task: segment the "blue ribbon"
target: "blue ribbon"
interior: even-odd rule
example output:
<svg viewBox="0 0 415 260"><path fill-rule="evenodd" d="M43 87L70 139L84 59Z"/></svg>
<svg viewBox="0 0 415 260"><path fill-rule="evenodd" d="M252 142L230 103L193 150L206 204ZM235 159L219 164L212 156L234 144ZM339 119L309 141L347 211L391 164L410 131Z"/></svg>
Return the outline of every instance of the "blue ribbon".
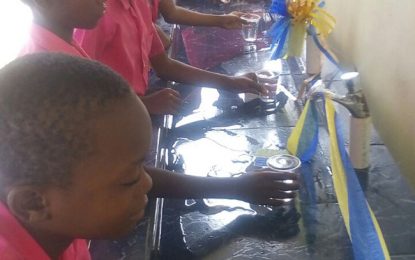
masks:
<svg viewBox="0 0 415 260"><path fill-rule="evenodd" d="M277 45L271 57L272 60L282 58L286 55L287 46L289 37L291 22L291 17L289 13L287 8L287 4L286 0L273 0L269 10L270 17L275 22L268 32L268 37L270 37L273 49ZM336 67L340 68L339 64L333 56L325 49L321 43L317 34L314 26L309 25L307 31L309 35L311 35L315 43L318 48ZM321 1L318 6L322 8L325 6L325 1Z"/></svg>
<svg viewBox="0 0 415 260"><path fill-rule="evenodd" d="M339 64L336 60L322 45L319 39L314 26L310 25L310 26L307 31L312 37L315 43L318 48L327 58L330 61L339 69L340 69L340 65Z"/></svg>
<svg viewBox="0 0 415 260"><path fill-rule="evenodd" d="M370 214L365 195L358 180L350 159L346 151L340 122L337 113L335 113L335 125L338 147L347 181L349 220L350 233L354 257L357 260L383 260L385 257L377 232ZM325 96L318 96L321 97L325 103ZM323 106L323 112L326 114L325 106Z"/></svg>
<svg viewBox="0 0 415 260"><path fill-rule="evenodd" d="M370 214L367 202L366 201L365 195L361 187L349 157L346 151L340 124L338 117L336 112L335 119L337 140L347 180L347 185L349 205L349 218L351 238L353 245L353 251L356 260L365 259L381 260L385 258L380 241Z"/></svg>
<svg viewBox="0 0 415 260"><path fill-rule="evenodd" d="M317 149L318 143L318 116L314 101L309 101L311 102L304 124L304 126L301 133L300 140L305 140L305 142L299 142L297 150L297 155L302 162L310 161L313 157Z"/></svg>
<svg viewBox="0 0 415 260"><path fill-rule="evenodd" d="M284 17L288 17L290 16L288 12L287 7L286 0L273 0L271 5L270 8L269 12L272 14L276 14ZM272 15L271 16L272 18Z"/></svg>
<svg viewBox="0 0 415 260"><path fill-rule="evenodd" d="M288 18L282 18L274 27L268 32L271 37L272 48L274 48L277 43L277 47L271 57L273 60L284 57L286 52L287 46L287 41L290 30L290 19Z"/></svg>

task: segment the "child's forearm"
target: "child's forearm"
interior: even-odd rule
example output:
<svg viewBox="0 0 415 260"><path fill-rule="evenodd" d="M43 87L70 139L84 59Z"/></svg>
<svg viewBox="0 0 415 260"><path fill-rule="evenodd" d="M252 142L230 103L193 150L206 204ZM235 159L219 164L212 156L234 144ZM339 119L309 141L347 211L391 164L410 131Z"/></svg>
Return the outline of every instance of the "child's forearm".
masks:
<svg viewBox="0 0 415 260"><path fill-rule="evenodd" d="M206 14L192 11L181 7L177 7L177 11L175 16L170 20L172 21L168 23L173 23L186 25L201 26L215 26L219 27L222 26L222 15L220 15Z"/></svg>
<svg viewBox="0 0 415 260"><path fill-rule="evenodd" d="M162 0L160 3L159 10L166 22L171 23L187 25L202 26L222 26L222 16L220 15L206 14L193 11L177 6L176 6L174 2L170 0Z"/></svg>
<svg viewBox="0 0 415 260"><path fill-rule="evenodd" d="M175 173L155 168L146 168L153 181L153 187L149 194L150 197L176 198L185 199L218 198L243 200L247 202L258 204L281 205L288 199L292 198L296 195L292 191L298 189L297 175L290 173L277 173L267 170L261 170L254 173L243 174L238 177L216 178L218 177L203 177L193 176Z"/></svg>
<svg viewBox="0 0 415 260"><path fill-rule="evenodd" d="M232 77L199 69L194 67L175 60L168 58L164 53L151 58L152 67L154 68L158 76L166 80L174 81L183 83L192 84L196 84L201 85L207 87L220 88L233 90L234 84Z"/></svg>
<svg viewBox="0 0 415 260"><path fill-rule="evenodd" d="M161 40L165 49L167 50L170 46L171 44L171 40L169 36L156 24L154 24L155 27L159 37Z"/></svg>
<svg viewBox="0 0 415 260"><path fill-rule="evenodd" d="M153 182L153 187L149 194L150 197L179 198L191 198L195 199L206 198L231 198L236 199L240 197L237 190L235 188L238 181L236 178L210 178L193 176L175 173L156 168L147 168L147 171L152 178Z"/></svg>

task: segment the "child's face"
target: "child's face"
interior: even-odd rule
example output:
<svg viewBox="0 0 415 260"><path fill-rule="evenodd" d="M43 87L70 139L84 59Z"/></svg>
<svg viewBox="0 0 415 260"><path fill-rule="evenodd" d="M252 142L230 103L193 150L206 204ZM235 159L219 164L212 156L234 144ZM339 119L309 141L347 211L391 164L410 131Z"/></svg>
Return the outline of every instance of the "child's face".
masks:
<svg viewBox="0 0 415 260"><path fill-rule="evenodd" d="M55 1L47 8L51 8L47 11L55 18L52 19L69 28L73 28L90 29L95 27L99 19L101 18L105 11L105 4L106 0L58 0L60 1Z"/></svg>
<svg viewBox="0 0 415 260"><path fill-rule="evenodd" d="M43 224L41 228L45 231L73 238L115 238L130 231L143 216L147 200L146 193L151 189L151 179L143 167L144 159L150 144L151 134L150 120L142 103L135 97L130 97L125 100L109 107L109 113L93 122L94 127L93 131L95 152L74 170L72 184L66 188L52 187L47 188L46 192L49 202L50 219Z"/></svg>

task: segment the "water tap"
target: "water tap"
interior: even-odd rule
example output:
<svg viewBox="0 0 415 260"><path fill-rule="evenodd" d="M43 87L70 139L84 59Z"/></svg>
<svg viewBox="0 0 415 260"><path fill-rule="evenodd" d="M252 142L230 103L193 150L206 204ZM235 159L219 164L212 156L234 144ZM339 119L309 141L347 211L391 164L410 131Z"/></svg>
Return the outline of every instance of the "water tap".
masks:
<svg viewBox="0 0 415 260"><path fill-rule="evenodd" d="M370 115L366 100L362 90L357 90L359 91L349 92L347 95L343 96L333 95L332 100L344 106L351 113L353 117L358 118L366 118L370 116Z"/></svg>
<svg viewBox="0 0 415 260"><path fill-rule="evenodd" d="M346 87L348 92L345 96L341 96L335 95L331 98L336 102L344 106L350 112L353 117L358 118L366 118L370 116L369 110L366 99L362 90L361 89L357 90L355 88L355 82L359 76L359 72L349 72L341 75L341 79L345 80Z"/></svg>

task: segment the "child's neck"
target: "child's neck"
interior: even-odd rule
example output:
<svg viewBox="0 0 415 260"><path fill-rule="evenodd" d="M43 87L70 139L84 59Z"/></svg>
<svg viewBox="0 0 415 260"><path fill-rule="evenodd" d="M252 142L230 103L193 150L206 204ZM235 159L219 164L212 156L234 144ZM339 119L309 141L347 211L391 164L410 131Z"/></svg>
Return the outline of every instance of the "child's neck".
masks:
<svg viewBox="0 0 415 260"><path fill-rule="evenodd" d="M37 24L45 28L53 33L63 40L72 45L72 41L74 28L66 28L63 26L58 25L58 24L47 20L42 17L40 17L34 16L33 21Z"/></svg>
<svg viewBox="0 0 415 260"><path fill-rule="evenodd" d="M46 234L43 232L41 232L30 227L25 226L26 229L31 235L34 239L43 249L52 260L58 259L73 241L73 239L71 238L64 238L64 237L53 234Z"/></svg>

